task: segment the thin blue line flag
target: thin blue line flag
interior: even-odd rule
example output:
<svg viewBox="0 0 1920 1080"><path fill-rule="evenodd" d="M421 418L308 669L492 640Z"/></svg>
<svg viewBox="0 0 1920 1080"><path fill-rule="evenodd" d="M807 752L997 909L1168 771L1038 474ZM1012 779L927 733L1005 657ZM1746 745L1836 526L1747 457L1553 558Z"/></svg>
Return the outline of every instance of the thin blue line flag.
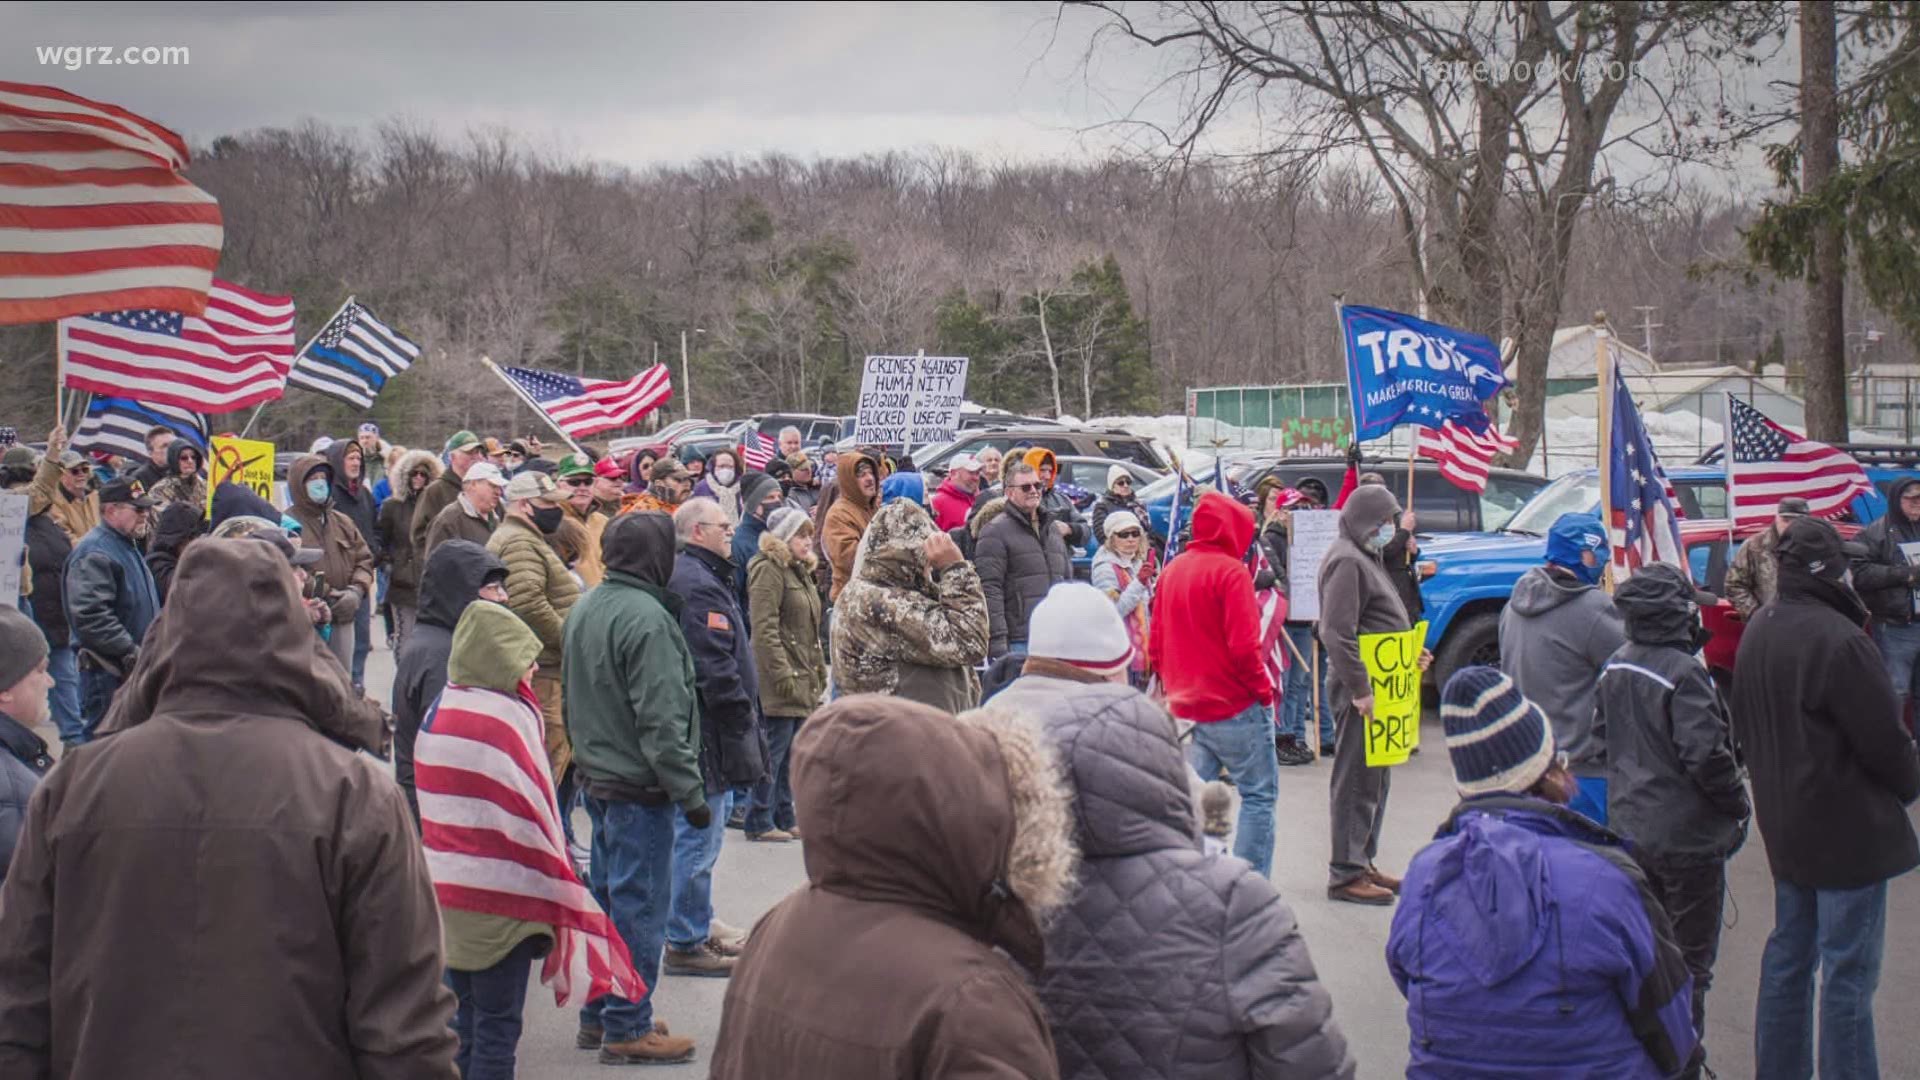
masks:
<svg viewBox="0 0 1920 1080"><path fill-rule="evenodd" d="M1439 429L1447 420L1478 434L1490 425L1483 406L1505 386L1497 345L1485 337L1384 309L1347 305L1339 309L1355 416L1355 441L1381 438L1396 427L1410 423Z"/></svg>

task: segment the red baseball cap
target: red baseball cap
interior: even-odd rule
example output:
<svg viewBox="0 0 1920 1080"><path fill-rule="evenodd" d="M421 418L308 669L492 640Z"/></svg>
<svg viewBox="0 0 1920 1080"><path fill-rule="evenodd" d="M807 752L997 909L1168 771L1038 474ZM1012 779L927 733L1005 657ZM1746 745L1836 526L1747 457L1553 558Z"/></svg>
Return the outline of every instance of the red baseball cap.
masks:
<svg viewBox="0 0 1920 1080"><path fill-rule="evenodd" d="M597 477L619 480L625 478L625 472L619 463L611 457L603 457L595 463L593 471Z"/></svg>

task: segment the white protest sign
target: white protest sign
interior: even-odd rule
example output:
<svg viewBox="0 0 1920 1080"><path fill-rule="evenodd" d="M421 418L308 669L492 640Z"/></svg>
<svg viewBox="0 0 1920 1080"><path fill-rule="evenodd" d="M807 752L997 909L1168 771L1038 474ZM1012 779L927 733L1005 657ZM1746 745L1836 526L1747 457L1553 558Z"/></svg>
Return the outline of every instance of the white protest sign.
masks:
<svg viewBox="0 0 1920 1080"><path fill-rule="evenodd" d="M0 494L0 599L11 605L17 605L22 585L22 568L25 556L25 540L29 499L27 495L23 494Z"/></svg>
<svg viewBox="0 0 1920 1080"><path fill-rule="evenodd" d="M1289 604L1288 621L1316 621L1319 617L1318 576L1329 549L1339 535L1340 512L1332 510L1299 510L1292 513L1292 535L1288 554Z"/></svg>
<svg viewBox="0 0 1920 1080"><path fill-rule="evenodd" d="M854 438L860 444L919 446L954 438L964 397L969 360L965 357L919 356L867 356L856 411Z"/></svg>

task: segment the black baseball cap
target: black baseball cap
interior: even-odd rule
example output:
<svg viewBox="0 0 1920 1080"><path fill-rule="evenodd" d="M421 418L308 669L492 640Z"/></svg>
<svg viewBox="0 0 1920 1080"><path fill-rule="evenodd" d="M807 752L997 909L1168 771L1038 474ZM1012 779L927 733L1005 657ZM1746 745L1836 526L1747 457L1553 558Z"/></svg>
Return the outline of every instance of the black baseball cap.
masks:
<svg viewBox="0 0 1920 1080"><path fill-rule="evenodd" d="M1837 581L1848 568L1850 551L1833 525L1821 519L1810 517L1794 518L1779 540L1776 551L1782 565L1805 570L1819 577Z"/></svg>
<svg viewBox="0 0 1920 1080"><path fill-rule="evenodd" d="M140 509L149 509L155 505L151 499L147 498L144 486L137 481L123 478L113 480L102 487L99 492L99 501L101 505L120 503L128 504Z"/></svg>

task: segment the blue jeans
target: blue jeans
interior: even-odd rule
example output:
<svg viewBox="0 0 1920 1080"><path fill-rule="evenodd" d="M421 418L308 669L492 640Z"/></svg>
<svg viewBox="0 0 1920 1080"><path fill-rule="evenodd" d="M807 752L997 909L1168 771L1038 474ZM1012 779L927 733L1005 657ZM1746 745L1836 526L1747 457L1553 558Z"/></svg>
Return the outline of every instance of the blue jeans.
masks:
<svg viewBox="0 0 1920 1080"><path fill-rule="evenodd" d="M1920 664L1920 622L1907 625L1892 624L1876 621L1873 625L1873 638L1881 653L1886 669L1903 709L1912 695L1916 669Z"/></svg>
<svg viewBox="0 0 1920 1080"><path fill-rule="evenodd" d="M537 937L521 942L494 966L478 971L446 970L446 983L458 998L453 1027L459 1041L456 1065L462 1080L513 1080L530 970L546 938Z"/></svg>
<svg viewBox="0 0 1920 1080"><path fill-rule="evenodd" d="M1203 782L1216 780L1223 765L1241 796L1241 805L1234 835L1233 854L1251 864L1258 873L1270 876L1274 847L1274 814L1278 776L1274 725L1267 707L1256 702L1238 715L1218 722L1194 724L1188 758Z"/></svg>
<svg viewBox="0 0 1920 1080"><path fill-rule="evenodd" d="M371 649L371 620L374 603L370 598L363 601L355 616L354 622L355 634L351 659L351 678L353 685L357 687L364 686L364 676L367 657Z"/></svg>
<svg viewBox="0 0 1920 1080"><path fill-rule="evenodd" d="M745 831L749 834L763 833L772 829L791 830L796 824L789 768L789 754L792 742L800 722L800 717L765 717L769 751L769 776L754 785L746 819Z"/></svg>
<svg viewBox="0 0 1920 1080"><path fill-rule="evenodd" d="M82 731L76 742L88 742L102 720L122 682L119 676L100 670L82 670L80 676Z"/></svg>
<svg viewBox="0 0 1920 1080"><path fill-rule="evenodd" d="M48 670L55 683L50 696L51 715L63 743L84 741L86 730L83 720L81 705L81 686L76 656L72 646L49 650Z"/></svg>
<svg viewBox="0 0 1920 1080"><path fill-rule="evenodd" d="M1289 654L1290 665L1287 672L1281 707L1280 734L1292 737L1297 744L1306 745L1305 727L1307 717L1313 707L1312 666L1313 652L1313 628L1309 625L1284 624L1283 630L1298 651L1298 655ZM1325 747L1333 745L1335 738L1333 714L1326 687L1329 665L1322 656L1320 668L1319 711L1320 746Z"/></svg>
<svg viewBox="0 0 1920 1080"><path fill-rule="evenodd" d="M585 801L593 827L591 846L591 890L629 949L636 971L648 989L640 1001L630 1001L611 994L591 1001L580 1012L581 1027L602 1028L606 1042L624 1042L643 1037L653 1029L652 996L657 984L672 884L674 856L674 827L682 812L675 804L648 806L631 802L602 800L589 796Z"/></svg>
<svg viewBox="0 0 1920 1080"><path fill-rule="evenodd" d="M1756 1080L1800 1080L1813 1075L1814 986L1816 965L1820 972L1819 1075L1823 1080L1873 1080L1879 1076L1872 1007L1881 969L1888 889L1886 881L1853 890L1817 890L1775 881L1776 923L1763 953L1762 978L1756 1008Z"/></svg>
<svg viewBox="0 0 1920 1080"><path fill-rule="evenodd" d="M713 818L707 829L698 829L690 825L683 814L675 813L671 883L671 904L664 937L668 947L678 950L692 950L707 941L711 933L712 907L712 872L720 853L733 798L731 790L709 797Z"/></svg>

